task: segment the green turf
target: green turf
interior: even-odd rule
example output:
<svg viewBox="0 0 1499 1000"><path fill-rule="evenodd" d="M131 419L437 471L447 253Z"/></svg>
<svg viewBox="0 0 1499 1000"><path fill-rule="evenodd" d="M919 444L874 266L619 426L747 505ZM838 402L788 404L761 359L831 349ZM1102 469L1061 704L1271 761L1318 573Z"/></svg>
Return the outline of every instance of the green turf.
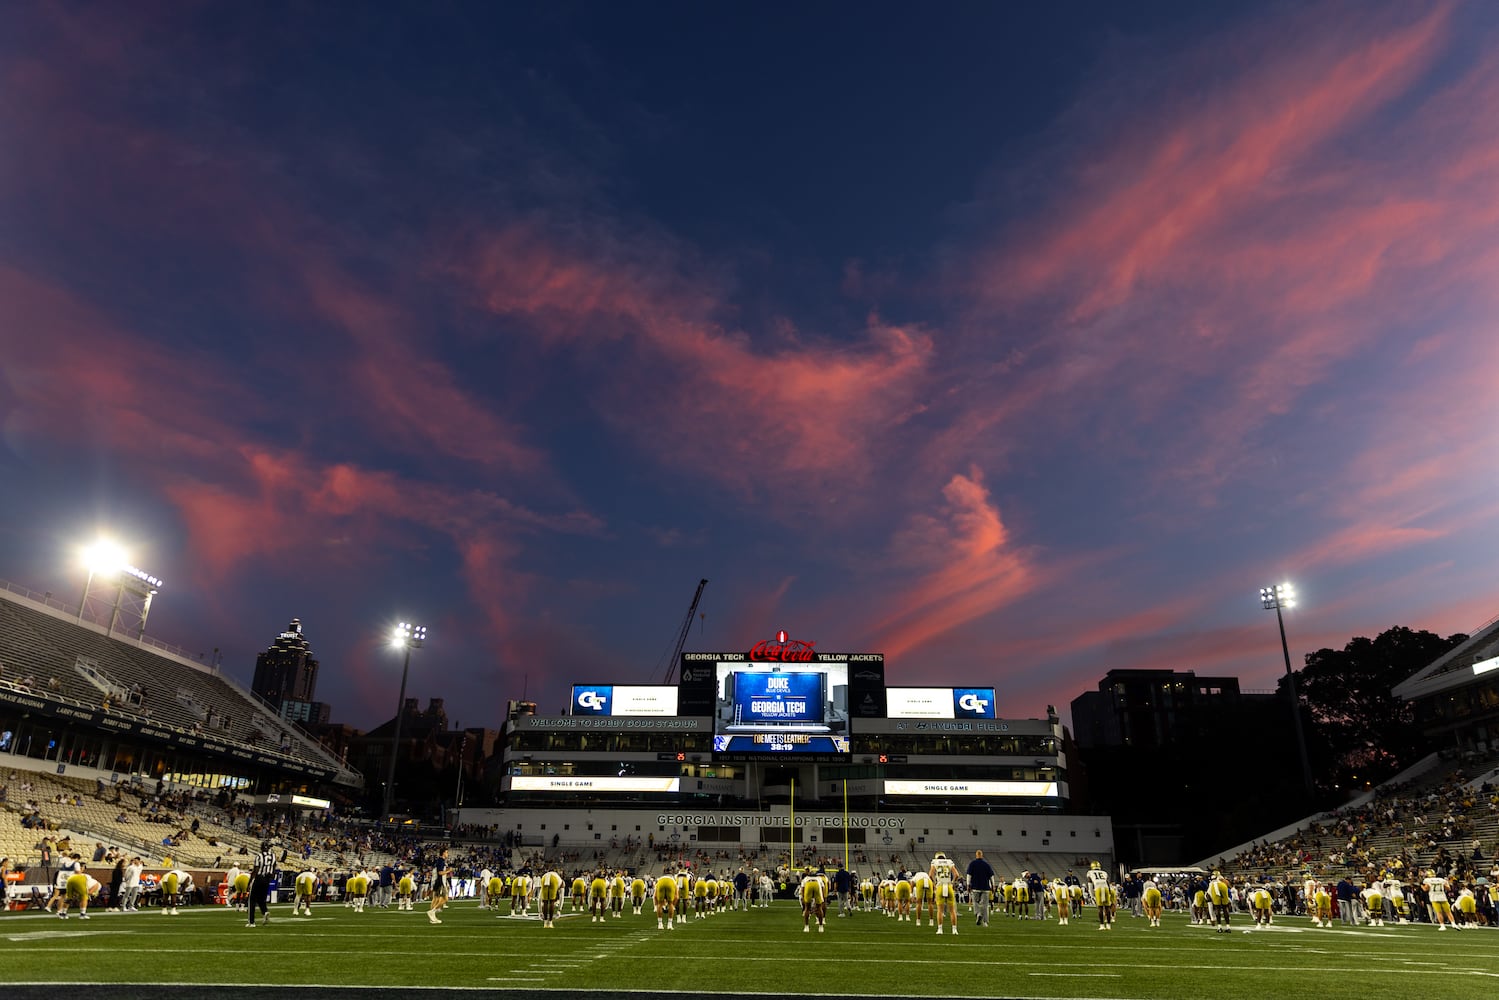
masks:
<svg viewBox="0 0 1499 1000"><path fill-rule="evenodd" d="M289 905L276 906L270 925L246 929L243 915L220 907L195 907L168 918L153 910L134 914L93 913L87 922L38 914L0 914L7 981L15 983L99 983L296 984L650 991L855 994L994 997L1255 998L1290 996L1367 999L1373 993L1445 993L1462 985L1481 995L1499 987L1499 930L1438 931L1430 926L1314 930L1305 919L1282 919L1277 927L1251 933L1241 917L1232 935L1220 935L1169 914L1159 930L1124 915L1112 932L1099 932L1091 910L1067 927L995 916L990 928L979 928L965 915L957 938L871 913L829 919L826 933L803 933L794 903L694 920L670 932L657 930L654 917L629 915L599 923L569 912L550 930L534 919L499 917L466 902L449 906L441 926L430 925L424 912L371 911L359 915L337 904L319 905L312 918L292 918Z"/></svg>

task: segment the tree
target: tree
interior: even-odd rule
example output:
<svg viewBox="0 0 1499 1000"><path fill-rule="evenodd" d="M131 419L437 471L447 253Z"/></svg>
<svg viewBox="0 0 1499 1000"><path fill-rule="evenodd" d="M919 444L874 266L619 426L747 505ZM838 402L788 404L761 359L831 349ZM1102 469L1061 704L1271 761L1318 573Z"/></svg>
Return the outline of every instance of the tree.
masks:
<svg viewBox="0 0 1499 1000"><path fill-rule="evenodd" d="M1372 639L1356 636L1341 650L1324 648L1306 655L1304 667L1296 672L1298 695L1310 721L1307 738L1313 759L1320 764L1319 783L1344 789L1360 788L1365 782L1378 783L1409 766L1432 749L1415 725L1411 705L1392 695L1391 689L1469 637L1459 634L1445 638L1430 632L1395 626Z"/></svg>

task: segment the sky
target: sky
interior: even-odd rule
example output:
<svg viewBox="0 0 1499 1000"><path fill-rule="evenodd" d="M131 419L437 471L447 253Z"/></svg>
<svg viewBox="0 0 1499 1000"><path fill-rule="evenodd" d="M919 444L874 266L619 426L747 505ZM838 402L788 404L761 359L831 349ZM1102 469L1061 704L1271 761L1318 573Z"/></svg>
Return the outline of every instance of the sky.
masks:
<svg viewBox="0 0 1499 1000"><path fill-rule="evenodd" d="M1002 717L1040 718L1120 667L1192 670L1269 691L1284 670L1274 618L1259 606L1259 587L1289 579L1302 599L1285 617L1292 658L1395 626L1467 632L1499 613L1499 7L1486 2L1030 4L180 3L17 4L0 36L0 579L76 604L85 580L78 549L105 535L163 581L148 632L190 650L220 650L224 669L249 684L255 656L300 617L336 720L367 729L392 716L402 663L384 640L397 619L428 624L431 637L411 658L409 696L444 698L453 724L499 726L509 698L559 712L573 683L659 683L699 578L709 579L686 648L740 651L783 630L823 651L885 652L888 684L995 686Z"/></svg>

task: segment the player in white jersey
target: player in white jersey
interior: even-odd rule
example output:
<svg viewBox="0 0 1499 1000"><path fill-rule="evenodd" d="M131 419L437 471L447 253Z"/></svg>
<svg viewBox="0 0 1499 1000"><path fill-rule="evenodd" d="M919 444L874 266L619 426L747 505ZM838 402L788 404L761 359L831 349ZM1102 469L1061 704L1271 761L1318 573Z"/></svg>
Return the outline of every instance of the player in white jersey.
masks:
<svg viewBox="0 0 1499 1000"><path fill-rule="evenodd" d="M489 887L490 881L494 876L494 872L490 868L486 867L479 872L477 885L479 902L478 908L482 910L490 908L491 902Z"/></svg>
<svg viewBox="0 0 1499 1000"><path fill-rule="evenodd" d="M942 934L944 918L951 922L951 931L954 936L958 935L956 901L957 868L955 863L941 852L937 852L930 863L928 874L934 888L935 921L937 925L937 935Z"/></svg>
<svg viewBox="0 0 1499 1000"><path fill-rule="evenodd" d="M1400 924L1408 924L1408 905L1401 881L1392 876L1385 879L1384 890L1387 906L1387 910L1391 912L1395 921Z"/></svg>
<svg viewBox="0 0 1499 1000"><path fill-rule="evenodd" d="M162 915L177 915L181 897L193 892L195 887L191 875L179 869L172 869L163 874L160 881Z"/></svg>
<svg viewBox="0 0 1499 1000"><path fill-rule="evenodd" d="M1439 930L1445 930L1447 926L1454 923L1447 891L1448 884L1446 879L1437 875L1434 870L1428 869L1422 883L1427 892L1433 922L1437 925Z"/></svg>
<svg viewBox="0 0 1499 1000"><path fill-rule="evenodd" d="M615 918L622 918L628 887L628 881L622 871L616 871L609 884L608 890L609 908Z"/></svg>
<svg viewBox="0 0 1499 1000"><path fill-rule="evenodd" d="M768 873L761 873L758 877L758 903L761 908L768 908L774 895L774 881Z"/></svg>
<svg viewBox="0 0 1499 1000"><path fill-rule="evenodd" d="M1097 890L1110 884L1109 874L1100 865L1097 861L1093 861L1085 875L1086 886L1095 904L1097 903Z"/></svg>
<svg viewBox="0 0 1499 1000"><path fill-rule="evenodd" d="M1157 882L1152 878L1145 881L1142 887L1142 906L1144 913L1148 920L1148 926L1159 928L1163 909L1163 896Z"/></svg>
<svg viewBox="0 0 1499 1000"><path fill-rule="evenodd" d="M798 895L801 901L804 924L804 932L809 932L811 921L815 919L818 932L822 934L825 930L826 910L826 903L828 891L828 884L824 875L810 875L803 880L798 889Z"/></svg>
<svg viewBox="0 0 1499 1000"><path fill-rule="evenodd" d="M915 912L918 927L922 926L923 914L929 914L935 926L936 923L936 910L935 887L929 872L915 872L911 878L911 902Z"/></svg>
<svg viewBox="0 0 1499 1000"><path fill-rule="evenodd" d="M1268 888L1262 885L1252 888L1248 893L1248 900L1254 922L1253 929L1262 929L1272 925L1273 897Z"/></svg>
<svg viewBox="0 0 1499 1000"><path fill-rule="evenodd" d="M538 891L539 905L544 928L553 928L556 916L565 891L564 879L560 873L553 869L543 874L538 881Z"/></svg>
<svg viewBox="0 0 1499 1000"><path fill-rule="evenodd" d="M315 869L310 868L298 874L295 880L293 917L299 915L310 917L311 913L311 906L317 886L318 874Z"/></svg>

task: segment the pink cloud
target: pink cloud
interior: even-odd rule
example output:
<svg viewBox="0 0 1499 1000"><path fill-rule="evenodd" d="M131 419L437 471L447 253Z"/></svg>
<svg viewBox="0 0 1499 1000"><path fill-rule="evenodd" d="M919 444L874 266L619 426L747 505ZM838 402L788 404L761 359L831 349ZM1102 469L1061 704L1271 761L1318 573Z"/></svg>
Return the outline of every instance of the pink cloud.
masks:
<svg viewBox="0 0 1499 1000"><path fill-rule="evenodd" d="M921 327L888 323L872 314L854 341L809 340L783 327L775 347L759 347L749 335L722 327L714 316L724 310L709 282L685 276L673 250L645 240L595 239L596 252L570 250L531 224L487 234L470 260L454 271L472 283L481 306L495 315L518 321L550 344L597 352L601 360L591 373L606 380L593 401L614 426L658 461L718 480L741 492L777 495L776 481L864 480L879 463L878 446L919 407L918 395L932 352L932 335ZM639 374L624 384L608 377L621 367ZM624 351L630 360L622 366L615 351Z"/></svg>
<svg viewBox="0 0 1499 1000"><path fill-rule="evenodd" d="M919 574L885 603L865 629L876 637L876 647L895 658L957 627L987 615L1023 596L1036 584L1036 574L1027 556L1012 544L1000 514L977 468L971 468L967 474L954 474L942 491L943 503L936 515L915 515L893 545L895 562Z"/></svg>

